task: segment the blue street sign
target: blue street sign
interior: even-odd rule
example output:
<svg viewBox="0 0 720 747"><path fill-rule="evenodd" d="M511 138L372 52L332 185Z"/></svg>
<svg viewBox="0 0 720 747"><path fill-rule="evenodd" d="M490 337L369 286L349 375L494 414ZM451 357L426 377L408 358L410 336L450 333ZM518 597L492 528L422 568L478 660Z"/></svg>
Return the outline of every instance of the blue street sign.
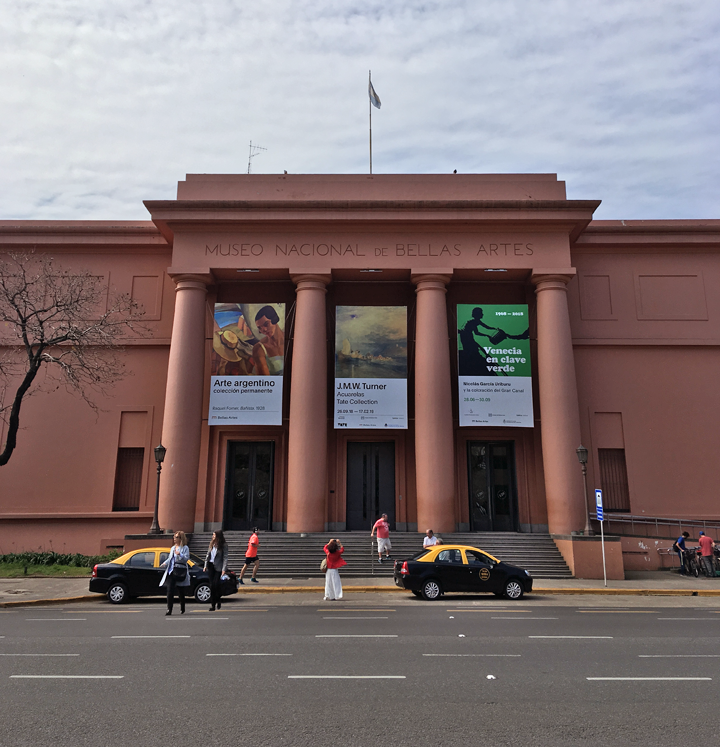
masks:
<svg viewBox="0 0 720 747"><path fill-rule="evenodd" d="M603 514L602 491L603 490L597 489L595 490L596 506L596 512L597 520L602 522L604 519Z"/></svg>

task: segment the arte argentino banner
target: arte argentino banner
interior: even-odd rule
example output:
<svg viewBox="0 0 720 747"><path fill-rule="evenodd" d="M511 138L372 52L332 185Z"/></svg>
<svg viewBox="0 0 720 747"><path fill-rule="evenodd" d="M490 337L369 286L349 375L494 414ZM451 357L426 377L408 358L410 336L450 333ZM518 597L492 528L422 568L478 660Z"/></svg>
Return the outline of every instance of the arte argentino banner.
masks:
<svg viewBox="0 0 720 747"><path fill-rule="evenodd" d="M215 305L213 340L211 356L211 382L208 424L282 425L282 396L285 347L284 342L285 304L248 304L223 303Z"/></svg>
<svg viewBox="0 0 720 747"><path fill-rule="evenodd" d="M372 429L407 428L407 309L403 306L337 306L336 311L335 381L335 428L367 428Z"/></svg>
<svg viewBox="0 0 720 747"><path fill-rule="evenodd" d="M458 336L459 426L491 425L517 427L533 427L533 414L528 309L527 305L480 305L462 304L457 307Z"/></svg>

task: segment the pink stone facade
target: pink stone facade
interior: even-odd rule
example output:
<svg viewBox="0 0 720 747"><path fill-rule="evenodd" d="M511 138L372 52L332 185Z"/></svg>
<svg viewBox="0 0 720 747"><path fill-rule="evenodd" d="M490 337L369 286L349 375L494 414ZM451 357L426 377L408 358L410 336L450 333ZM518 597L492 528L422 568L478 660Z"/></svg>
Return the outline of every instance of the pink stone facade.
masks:
<svg viewBox="0 0 720 747"><path fill-rule="evenodd" d="M109 290L130 293L145 309L149 336L127 341L125 362L132 375L119 382L97 418L85 404L63 392L36 395L25 402L17 451L0 472L0 553L38 548L95 553L149 529L155 502L156 473L152 448L162 441L167 450L160 490L159 517L162 528L198 531L228 526L228 484L237 443L272 445L269 530L299 532L347 529L349 453L392 453L383 474L393 494L395 531L471 531L469 456L472 444L493 444L507 451L514 530L570 537L586 526L582 476L575 452L580 442L589 449L588 488L600 487L611 460L625 460L628 514L719 521L713 454L720 450L717 372L720 362L720 221L593 221L597 200L566 200L565 184L552 175L301 176L190 175L179 184L177 201L147 201L148 222L0 221L0 252L30 250L51 254L62 266L87 268L107 278ZM333 426L334 307L341 305L405 305L408 309L408 430L339 430ZM456 304L528 304L530 308L534 428L458 427ZM288 312L282 424L275 426L208 426L213 303L284 303ZM116 510L120 451L140 455L140 495L134 510ZM595 562L584 546L564 551L580 567Z"/></svg>

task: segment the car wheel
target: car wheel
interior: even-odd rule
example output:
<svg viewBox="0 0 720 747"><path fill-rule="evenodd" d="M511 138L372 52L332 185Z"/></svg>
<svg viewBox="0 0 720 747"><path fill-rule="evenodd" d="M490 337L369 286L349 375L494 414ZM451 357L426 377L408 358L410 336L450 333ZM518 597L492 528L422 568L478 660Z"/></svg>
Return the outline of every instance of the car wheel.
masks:
<svg viewBox="0 0 720 747"><path fill-rule="evenodd" d="M205 582L200 582L196 588L194 592L194 596L197 602L202 603L206 603L210 601L211 595L211 590L209 584Z"/></svg>
<svg viewBox="0 0 720 747"><path fill-rule="evenodd" d="M511 600L517 600L521 599L524 593L523 587L519 580L515 579L511 579L506 582L504 589L504 595Z"/></svg>
<svg viewBox="0 0 720 747"><path fill-rule="evenodd" d="M417 597L422 597L422 593L420 591L412 590L411 589L412 594Z"/></svg>
<svg viewBox="0 0 720 747"><path fill-rule="evenodd" d="M434 579L430 579L424 583L421 591L422 597L426 600L430 601L438 599L442 595L442 590L438 581Z"/></svg>
<svg viewBox="0 0 720 747"><path fill-rule="evenodd" d="M113 604L121 604L127 601L129 597L126 586L123 583L115 582L110 587L107 592L108 601Z"/></svg>

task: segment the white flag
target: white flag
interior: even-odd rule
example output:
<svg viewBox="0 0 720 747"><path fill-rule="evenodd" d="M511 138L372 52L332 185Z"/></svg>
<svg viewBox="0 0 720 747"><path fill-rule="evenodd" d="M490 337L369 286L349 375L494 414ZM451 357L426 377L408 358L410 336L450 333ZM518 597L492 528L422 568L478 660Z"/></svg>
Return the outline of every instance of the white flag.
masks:
<svg viewBox="0 0 720 747"><path fill-rule="evenodd" d="M379 97L376 93L373 86L371 81L369 81L368 90L369 97L371 102L376 108L381 109L381 102Z"/></svg>

